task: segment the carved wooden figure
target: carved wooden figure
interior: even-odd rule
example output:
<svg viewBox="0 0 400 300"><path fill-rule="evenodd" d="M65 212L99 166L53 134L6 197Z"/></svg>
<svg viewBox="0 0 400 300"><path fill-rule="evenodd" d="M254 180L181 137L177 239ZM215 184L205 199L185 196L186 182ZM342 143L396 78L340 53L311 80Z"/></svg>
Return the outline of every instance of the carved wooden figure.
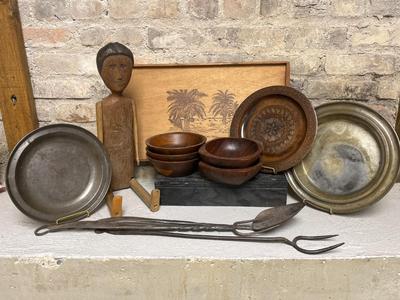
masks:
<svg viewBox="0 0 400 300"><path fill-rule="evenodd" d="M124 97L122 93L128 84L130 80L134 63L134 58L132 52L125 46L119 43L109 43L98 51L97 58L97 67L101 77L106 85L110 90L111 94L96 104L96 116L98 137L103 143L109 154L112 166L112 173L111 190L117 190L129 187L129 182L134 175L135 159L138 163L137 146L137 128L135 102L130 98Z"/></svg>

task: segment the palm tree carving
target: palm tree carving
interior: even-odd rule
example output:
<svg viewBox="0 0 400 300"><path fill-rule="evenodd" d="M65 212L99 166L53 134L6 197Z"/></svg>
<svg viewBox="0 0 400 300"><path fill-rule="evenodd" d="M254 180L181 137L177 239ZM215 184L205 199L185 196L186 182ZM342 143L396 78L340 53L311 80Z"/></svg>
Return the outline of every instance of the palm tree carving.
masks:
<svg viewBox="0 0 400 300"><path fill-rule="evenodd" d="M226 89L224 93L222 90L218 90L218 92L213 95L213 103L211 107L210 106L210 111L213 115L215 117L219 115L222 117L222 121L225 126L227 123L228 118L232 118L239 104L235 101L234 102L236 94L231 93L227 90Z"/></svg>
<svg viewBox="0 0 400 300"><path fill-rule="evenodd" d="M171 102L168 107L169 117L170 122L176 126L184 130L189 128L190 122L194 122L194 117L205 119L206 114L205 109L205 104L199 99L208 95L195 89L188 90L184 89L175 90L167 91L167 101Z"/></svg>

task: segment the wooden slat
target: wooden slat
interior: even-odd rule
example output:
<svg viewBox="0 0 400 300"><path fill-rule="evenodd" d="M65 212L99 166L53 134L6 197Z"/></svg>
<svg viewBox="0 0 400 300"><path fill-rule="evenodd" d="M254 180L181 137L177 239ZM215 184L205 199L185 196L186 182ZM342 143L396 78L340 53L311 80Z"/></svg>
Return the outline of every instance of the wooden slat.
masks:
<svg viewBox="0 0 400 300"><path fill-rule="evenodd" d="M34 129L38 127L38 123L27 61L18 9L16 0L0 0L0 43L1 47L0 56L0 110L2 114L4 128L9 150L11 150L22 137Z"/></svg>

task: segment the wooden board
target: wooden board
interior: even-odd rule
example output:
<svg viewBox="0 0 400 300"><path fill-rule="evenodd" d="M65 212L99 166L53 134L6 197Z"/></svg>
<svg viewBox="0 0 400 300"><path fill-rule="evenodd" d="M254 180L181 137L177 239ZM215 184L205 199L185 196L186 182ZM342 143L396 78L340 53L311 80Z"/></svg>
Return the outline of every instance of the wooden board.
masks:
<svg viewBox="0 0 400 300"><path fill-rule="evenodd" d="M279 85L289 85L289 62L234 64L196 65L143 65L134 67L132 79L124 93L128 97L133 98L136 103L138 123L139 158L146 161L145 146L145 140L150 136L165 132L182 131L192 131L206 135L209 139L229 135L230 122L236 108L244 99L255 91L266 86Z"/></svg>
<svg viewBox="0 0 400 300"><path fill-rule="evenodd" d="M0 56L0 109L2 116L5 133L9 150L11 150L21 138L34 129L38 127L38 123L27 61L18 9L16 0L0 0L0 43L1 47Z"/></svg>
<svg viewBox="0 0 400 300"><path fill-rule="evenodd" d="M157 174L155 181L155 188L160 190L160 197L161 205L207 206L247 206L270 207L286 205L288 184L284 174L270 174L260 173L254 178L240 186L230 186L223 184L213 182L205 179L197 172L189 176L177 178L167 177Z"/></svg>

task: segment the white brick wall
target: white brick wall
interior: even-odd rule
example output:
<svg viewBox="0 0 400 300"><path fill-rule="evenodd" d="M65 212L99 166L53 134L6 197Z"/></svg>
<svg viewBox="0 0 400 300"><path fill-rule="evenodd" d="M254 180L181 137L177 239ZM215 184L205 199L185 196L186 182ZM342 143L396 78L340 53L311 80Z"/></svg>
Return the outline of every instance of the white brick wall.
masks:
<svg viewBox="0 0 400 300"><path fill-rule="evenodd" d="M52 0L19 0L26 46L40 123L71 122L94 130L94 103L108 93L97 73L95 62L96 51L108 41L118 41L129 46L134 53L136 63L192 63L288 60L292 63L292 83L317 104L332 100L359 100L367 103L386 117L393 124L400 92L400 2L396 0L298 0L292 1L262 0ZM3 174L7 154L2 126L0 121L0 174Z"/></svg>

